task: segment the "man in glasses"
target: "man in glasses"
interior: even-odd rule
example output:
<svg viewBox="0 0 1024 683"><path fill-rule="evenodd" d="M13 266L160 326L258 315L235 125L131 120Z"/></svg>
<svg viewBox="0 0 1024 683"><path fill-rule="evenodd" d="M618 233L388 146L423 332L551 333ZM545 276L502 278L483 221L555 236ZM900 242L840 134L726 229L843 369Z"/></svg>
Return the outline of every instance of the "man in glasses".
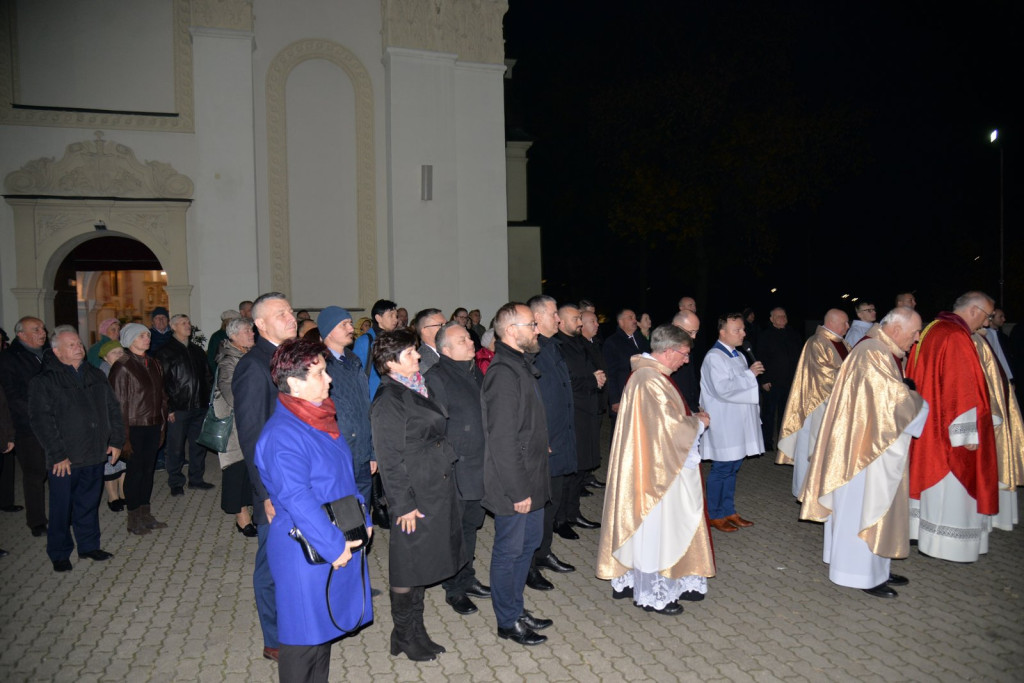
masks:
<svg viewBox="0 0 1024 683"><path fill-rule="evenodd" d="M959 562L974 562L988 547L989 516L999 512L997 455L990 398L985 375L971 335L989 323L993 316L995 300L980 291L969 291L957 299L951 312L941 312L921 335L921 340L909 358L906 373L931 407L923 434L911 445L910 458L911 537L918 540L920 551L928 556Z"/></svg>
<svg viewBox="0 0 1024 683"><path fill-rule="evenodd" d="M683 365L672 374L672 379L680 389L689 406L694 407L699 406L700 390L700 384L695 370L696 358L691 358L690 362ZM673 317L672 324L687 333L695 346L700 327L700 321L696 313L689 309L681 310ZM680 302L692 302L692 298L684 297Z"/></svg>
<svg viewBox="0 0 1024 683"><path fill-rule="evenodd" d="M440 329L446 322L443 313L437 308L428 308L420 311L414 316L414 328L420 339L420 346L418 350L420 354L420 372L424 375L439 359L439 354L435 344L436 335Z"/></svg>
<svg viewBox="0 0 1024 683"><path fill-rule="evenodd" d="M813 452L819 428L840 367L851 348L842 337L849 327L849 316L839 309L830 309L825 315L823 323L805 344L800 357L785 411L779 437L776 464L794 465L792 493L799 500L808 466L810 453Z"/></svg>
<svg viewBox="0 0 1024 683"><path fill-rule="evenodd" d="M875 303L860 300L854 309L858 319L853 321L845 338L847 344L851 347L855 345L867 332L876 322L877 315Z"/></svg>

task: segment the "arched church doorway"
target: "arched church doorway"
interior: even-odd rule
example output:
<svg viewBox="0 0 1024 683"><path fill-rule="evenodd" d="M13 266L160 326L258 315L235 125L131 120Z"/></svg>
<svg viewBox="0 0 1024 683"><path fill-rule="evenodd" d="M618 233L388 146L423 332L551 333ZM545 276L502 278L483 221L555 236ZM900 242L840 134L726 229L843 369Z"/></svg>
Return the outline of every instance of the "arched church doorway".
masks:
<svg viewBox="0 0 1024 683"><path fill-rule="evenodd" d="M156 255L143 243L133 238L116 235L106 235L92 238L79 244L68 253L57 267L53 282L54 300L54 323L74 325L84 340L91 344L99 337L98 326L105 318L117 317L123 324L133 321L149 324L151 311L157 306L167 307L169 303L166 289L167 275Z"/></svg>

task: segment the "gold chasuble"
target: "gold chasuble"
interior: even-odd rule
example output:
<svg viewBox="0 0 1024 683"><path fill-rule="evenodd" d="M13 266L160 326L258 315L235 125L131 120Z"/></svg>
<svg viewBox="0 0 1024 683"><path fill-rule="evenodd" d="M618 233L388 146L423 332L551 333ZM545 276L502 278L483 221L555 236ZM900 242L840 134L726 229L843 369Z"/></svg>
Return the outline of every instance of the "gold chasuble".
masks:
<svg viewBox="0 0 1024 683"><path fill-rule="evenodd" d="M716 573L706 520L702 486L699 467L683 468L699 434L700 420L689 415L681 394L669 379L669 369L651 357L636 355L631 358L632 372L623 392L611 448L596 571L597 578L608 580L619 577L634 568L620 562L621 552L654 509L670 494L672 505L662 505L658 509L683 511L678 516L661 524L659 574L671 579L693 576L711 577Z"/></svg>
<svg viewBox="0 0 1024 683"><path fill-rule="evenodd" d="M837 344L849 351L850 347L842 337L819 325L814 335L806 342L800 357L785 410L778 441L776 464L792 465L796 443L796 435L809 417L816 409L827 401L832 392L837 374L845 356L840 354Z"/></svg>
<svg viewBox="0 0 1024 683"><path fill-rule="evenodd" d="M1019 486L1024 485L1024 422L1013 390L1009 388L1003 370L990 345L982 338L981 333L987 331L982 329L972 335L987 381L994 427L1000 489L1014 491Z"/></svg>
<svg viewBox="0 0 1024 683"><path fill-rule="evenodd" d="M830 401L827 405L803 490L800 518L822 522L832 513L832 494L884 455L888 460L882 468L875 468L865 488L864 509L873 511L863 523L858 535L876 555L893 558L906 557L909 553L909 511L908 460L909 438L900 438L922 408L923 399L904 384L899 364L905 353L876 325L854 348L840 369Z"/></svg>

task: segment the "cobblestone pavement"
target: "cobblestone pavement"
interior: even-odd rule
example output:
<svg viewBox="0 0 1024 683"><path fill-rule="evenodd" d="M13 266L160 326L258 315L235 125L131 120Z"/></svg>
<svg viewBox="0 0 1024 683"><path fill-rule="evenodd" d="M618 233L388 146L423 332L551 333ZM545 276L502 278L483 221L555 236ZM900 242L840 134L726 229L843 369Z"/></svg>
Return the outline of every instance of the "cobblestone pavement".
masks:
<svg viewBox="0 0 1024 683"><path fill-rule="evenodd" d="M952 564L913 553L893 569L911 579L894 601L831 585L821 558L821 525L797 522L797 507L789 494L791 469L774 465L772 455L747 461L740 473L737 497L741 513L757 525L728 535L713 532L719 576L711 580L706 601L685 604L685 613L675 618L646 613L623 601L611 601L609 584L594 577L597 531L582 531L580 541L555 540L555 553L579 570L566 576L547 572L557 589L543 594L527 589L526 603L536 614L556 620L545 645L529 648L498 640L489 601L478 599L479 613L460 617L445 604L441 588L427 590L427 629L449 651L434 662L419 664L387 654L391 624L386 591L387 543L377 542L371 555L371 577L384 594L376 599L376 623L334 646L330 679L337 681L816 681L1015 681L1024 680L1024 530L992 532L989 554L974 564ZM0 562L0 681L276 681L276 665L261 658L262 641L252 597L251 570L257 542L235 532L232 518L219 510L219 491L187 491L184 497L170 498L163 473L158 471L153 510L170 527L141 538L127 535L124 514L100 508L104 547L116 556L103 564L72 556L73 572L55 574L45 554L45 538L32 538L21 513L0 513L0 545L12 553ZM485 583L494 524L488 519L481 533L476 567ZM583 500L585 517L600 519L601 493ZM218 471L207 474L219 486Z"/></svg>

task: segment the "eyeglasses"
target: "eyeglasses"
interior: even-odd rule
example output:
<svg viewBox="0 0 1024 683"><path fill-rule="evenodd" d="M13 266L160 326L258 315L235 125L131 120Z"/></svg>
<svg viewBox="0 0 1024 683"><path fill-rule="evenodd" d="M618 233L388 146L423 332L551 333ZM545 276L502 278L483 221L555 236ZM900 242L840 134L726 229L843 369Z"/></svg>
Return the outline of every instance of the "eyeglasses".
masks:
<svg viewBox="0 0 1024 683"><path fill-rule="evenodd" d="M977 308L980 312L981 311L988 321L993 321L996 313L988 313L983 309L979 306L975 305L972 305L973 308Z"/></svg>
<svg viewBox="0 0 1024 683"><path fill-rule="evenodd" d="M699 332L699 328L694 330L691 330L684 328L683 329L690 337L695 338Z"/></svg>
<svg viewBox="0 0 1024 683"><path fill-rule="evenodd" d="M532 322L528 323L512 323L511 326L520 326L531 327L536 328L538 324L535 322Z"/></svg>
<svg viewBox="0 0 1024 683"><path fill-rule="evenodd" d="M436 324L432 324L424 325L421 327L425 329L426 328L441 327L446 323L438 323Z"/></svg>
<svg viewBox="0 0 1024 683"><path fill-rule="evenodd" d="M669 348L668 350L681 356L685 359L689 359L690 357L690 353L688 352L682 352L672 348Z"/></svg>

